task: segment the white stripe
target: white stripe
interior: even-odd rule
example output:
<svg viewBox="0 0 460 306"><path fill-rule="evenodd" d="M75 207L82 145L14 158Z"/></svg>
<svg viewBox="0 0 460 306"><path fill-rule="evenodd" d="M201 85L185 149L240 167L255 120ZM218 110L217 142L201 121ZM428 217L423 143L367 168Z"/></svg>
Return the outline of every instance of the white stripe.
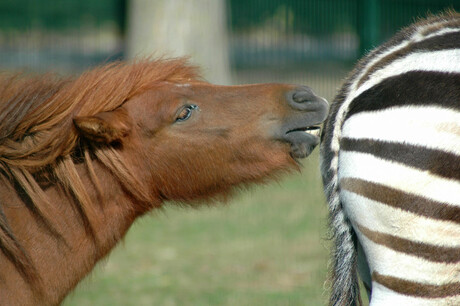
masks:
<svg viewBox="0 0 460 306"><path fill-rule="evenodd" d="M420 52L412 53L402 58L395 60L388 65L374 72L367 81L362 84L350 97L353 99L358 96L363 92L368 89L383 81L383 80L392 76L398 75L412 71L431 71L455 73L460 73L460 49L447 49L449 50L444 50L428 52Z"/></svg>
<svg viewBox="0 0 460 306"><path fill-rule="evenodd" d="M426 36L425 35L425 39L429 39L436 36L444 36L442 35L458 32L460 32L460 29L458 28L451 28L447 27L449 28L444 28L441 30L434 33L430 34Z"/></svg>
<svg viewBox="0 0 460 306"><path fill-rule="evenodd" d="M360 112L348 118L344 124L342 132L342 137L346 137L354 139L361 139L363 138L402 143L446 151L459 155L459 163L460 161L460 112L452 110L435 107L413 106L405 106L369 112Z"/></svg>
<svg viewBox="0 0 460 306"><path fill-rule="evenodd" d="M460 206L460 182L453 180L443 178L405 165L383 160L369 154L353 152L340 152L339 180L345 177L354 177L381 184L430 199L448 204Z"/></svg>
<svg viewBox="0 0 460 306"><path fill-rule="evenodd" d="M432 245L448 247L460 247L460 224L451 222L432 219L418 215L374 201L354 193L342 189L340 195L346 211L347 216L353 221L358 222L365 227L382 233L394 235L401 238L408 239L413 241L427 243Z"/></svg>
<svg viewBox="0 0 460 306"><path fill-rule="evenodd" d="M371 306L385 306L392 305L397 306L401 305L432 306L437 306L460 305L460 296L457 296L445 298L424 298L402 295L395 292L373 281L372 286L373 291L372 296Z"/></svg>
<svg viewBox="0 0 460 306"><path fill-rule="evenodd" d="M412 42L406 40L397 45L393 46L384 51L380 54L380 49L376 49L368 56L372 57L366 65L366 66L362 68L360 73L358 73L354 80L350 80L350 85L347 91L346 96L347 97L343 102L338 111L335 120L335 122L331 144L331 150L334 152L338 152L340 145L338 140L342 123L349 105L354 98L353 94L356 90L357 85L357 81L366 73L369 68L386 56L401 49L405 47ZM336 169L337 164L333 160L331 163L331 169Z"/></svg>
<svg viewBox="0 0 460 306"><path fill-rule="evenodd" d="M381 274L400 278L412 281L435 285L443 284L454 281L458 282L460 265L459 263L451 264L440 263L432 262L422 258L395 251L385 246L377 244L370 240L355 228L360 241L366 254L371 272L376 271Z"/></svg>

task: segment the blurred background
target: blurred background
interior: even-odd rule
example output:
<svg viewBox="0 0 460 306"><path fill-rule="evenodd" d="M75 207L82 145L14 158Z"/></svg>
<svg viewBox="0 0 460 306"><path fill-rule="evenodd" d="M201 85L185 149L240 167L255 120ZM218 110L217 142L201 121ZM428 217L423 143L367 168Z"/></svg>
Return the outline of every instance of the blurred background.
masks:
<svg viewBox="0 0 460 306"><path fill-rule="evenodd" d="M331 101L344 78L358 58L418 18L450 8L460 11L460 0L96 0L0 0L0 70L18 70L40 72L53 71L63 75L79 73L94 66L112 61L148 56L159 57L190 56L190 61L201 67L204 77L210 82L224 85L245 83L278 82L309 85L319 94ZM65 300L64 305L325 305L328 297L326 280L329 242L327 238L327 214L318 167L318 150L304 162L303 171L274 184L255 188L243 193L229 203L192 210L167 205L166 209L146 216L135 224L121 245Z"/></svg>

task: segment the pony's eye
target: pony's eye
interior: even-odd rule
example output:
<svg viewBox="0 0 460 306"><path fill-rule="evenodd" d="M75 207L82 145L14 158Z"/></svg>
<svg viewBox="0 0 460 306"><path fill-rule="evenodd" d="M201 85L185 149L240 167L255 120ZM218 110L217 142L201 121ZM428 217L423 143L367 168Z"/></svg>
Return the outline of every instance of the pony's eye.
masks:
<svg viewBox="0 0 460 306"><path fill-rule="evenodd" d="M191 115L193 110L198 109L198 106L196 105L186 105L188 106L184 107L178 115L176 119L176 122L179 122L184 121L190 118Z"/></svg>

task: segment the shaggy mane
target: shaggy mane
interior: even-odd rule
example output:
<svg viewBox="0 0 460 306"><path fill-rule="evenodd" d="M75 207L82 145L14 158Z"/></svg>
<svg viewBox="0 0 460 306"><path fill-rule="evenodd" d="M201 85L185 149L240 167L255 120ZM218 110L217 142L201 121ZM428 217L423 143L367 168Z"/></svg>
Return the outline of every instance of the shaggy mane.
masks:
<svg viewBox="0 0 460 306"><path fill-rule="evenodd" d="M131 63L116 62L92 69L75 78L60 78L52 74L41 75L7 74L0 75L0 183L20 193L26 206L41 225L58 239L64 240L53 224L60 222L49 217L54 205L49 202L36 177L45 177L46 182L61 186L64 191L74 199L70 205L74 205L81 217L87 232L97 244L93 227L95 221L92 204L75 167L74 152L79 152L98 191L98 180L94 173L91 159L96 158L111 170L120 182L132 195L143 203L149 201L148 191L142 185L131 173L123 160L114 148L107 146L92 147L91 143L80 140L76 129L73 124L73 118L80 116L90 116L105 111L112 111L131 98L162 82L180 83L200 80L196 68L187 64L186 59L173 59L169 60L142 60ZM22 276L38 293L40 285L40 279L29 256L16 238L9 225L3 208L7 203L0 202L0 249L4 256L11 261Z"/></svg>

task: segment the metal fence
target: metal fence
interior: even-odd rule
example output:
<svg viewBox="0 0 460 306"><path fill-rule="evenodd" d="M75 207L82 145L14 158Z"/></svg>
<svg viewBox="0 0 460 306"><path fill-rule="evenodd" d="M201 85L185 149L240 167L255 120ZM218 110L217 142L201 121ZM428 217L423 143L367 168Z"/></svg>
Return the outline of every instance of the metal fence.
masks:
<svg viewBox="0 0 460 306"><path fill-rule="evenodd" d="M423 17L430 13L437 13L449 8L460 10L460 1L444 0L309 0L229 0L230 28L232 35L232 64L237 67L277 65L289 65L297 66L304 62L331 60L340 61L354 61L360 56L390 37L399 29L411 23L419 17Z"/></svg>

